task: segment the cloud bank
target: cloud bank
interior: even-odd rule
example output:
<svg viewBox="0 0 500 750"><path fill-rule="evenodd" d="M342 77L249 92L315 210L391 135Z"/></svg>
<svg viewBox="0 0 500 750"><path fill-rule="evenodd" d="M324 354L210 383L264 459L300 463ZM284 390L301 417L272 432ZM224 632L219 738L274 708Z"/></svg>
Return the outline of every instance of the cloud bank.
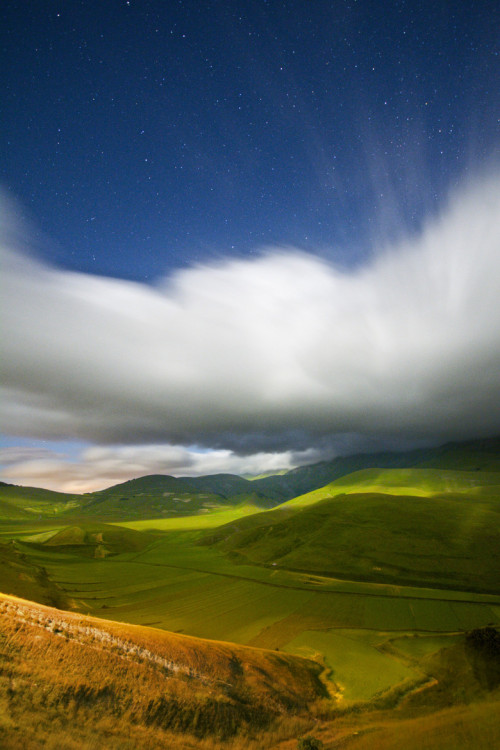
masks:
<svg viewBox="0 0 500 750"><path fill-rule="evenodd" d="M456 194L441 214L433 218L419 235L380 250L366 266L345 271L320 258L291 248L271 249L252 259L230 259L179 271L155 286L70 272L48 266L7 238L2 239L2 298L1 375L4 431L8 434L48 439L73 438L106 445L195 445L243 454L280 452L333 445L337 435L354 434L366 439L439 440L500 434L500 176L488 176Z"/></svg>

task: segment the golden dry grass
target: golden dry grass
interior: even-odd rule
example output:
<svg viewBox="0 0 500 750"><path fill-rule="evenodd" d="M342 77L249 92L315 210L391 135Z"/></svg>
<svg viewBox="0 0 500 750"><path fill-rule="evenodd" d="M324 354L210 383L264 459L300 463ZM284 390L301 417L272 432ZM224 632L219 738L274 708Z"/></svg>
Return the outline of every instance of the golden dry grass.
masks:
<svg viewBox="0 0 500 750"><path fill-rule="evenodd" d="M318 676L320 668L312 662L278 653L188 637L147 628L99 620L0 595L0 679L2 700L0 704L0 727L3 748L97 748L218 747L217 743L234 739L229 746L248 747L266 730L276 743L297 730L296 724L308 726L307 709L325 693Z"/></svg>

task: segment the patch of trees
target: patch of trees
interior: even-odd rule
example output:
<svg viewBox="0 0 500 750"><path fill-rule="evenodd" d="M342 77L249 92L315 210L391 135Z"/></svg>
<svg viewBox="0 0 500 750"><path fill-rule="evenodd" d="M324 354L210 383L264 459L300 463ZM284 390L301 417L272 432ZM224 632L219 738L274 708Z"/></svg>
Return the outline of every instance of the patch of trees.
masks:
<svg viewBox="0 0 500 750"><path fill-rule="evenodd" d="M500 634L496 628L490 626L473 630L467 633L465 643L466 653L473 670L474 675L481 685L481 686L491 691L500 684Z"/></svg>

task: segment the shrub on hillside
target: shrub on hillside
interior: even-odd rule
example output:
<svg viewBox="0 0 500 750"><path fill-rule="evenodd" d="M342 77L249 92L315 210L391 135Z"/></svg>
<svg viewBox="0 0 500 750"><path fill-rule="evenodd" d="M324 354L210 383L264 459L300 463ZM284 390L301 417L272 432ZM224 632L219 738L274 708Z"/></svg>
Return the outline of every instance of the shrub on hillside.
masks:
<svg viewBox="0 0 500 750"><path fill-rule="evenodd" d="M500 633L493 627L485 627L470 631L466 636L466 652L472 667L475 676L481 685L491 691L500 684Z"/></svg>
<svg viewBox="0 0 500 750"><path fill-rule="evenodd" d="M311 736L302 738L298 740L298 750L321 750L324 746L322 742L318 739Z"/></svg>

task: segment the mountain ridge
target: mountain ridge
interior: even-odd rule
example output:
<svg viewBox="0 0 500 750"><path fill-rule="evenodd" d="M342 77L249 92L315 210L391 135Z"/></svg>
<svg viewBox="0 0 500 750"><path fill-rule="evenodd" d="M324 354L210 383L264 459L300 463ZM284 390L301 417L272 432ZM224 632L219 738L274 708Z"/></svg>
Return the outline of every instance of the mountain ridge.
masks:
<svg viewBox="0 0 500 750"><path fill-rule="evenodd" d="M130 479L99 491L80 495L0 482L0 517L13 519L41 515L68 517L78 514L85 516L97 516L111 520L133 517L177 516L210 511L214 508L250 503L260 509L268 509L320 488L344 476L363 469L428 468L476 471L500 471L500 436L461 442L450 442L431 448L420 448L409 451L389 451L353 454L294 468L287 472L250 480L235 474L221 473L194 477L186 476L176 477L165 474L154 474Z"/></svg>

